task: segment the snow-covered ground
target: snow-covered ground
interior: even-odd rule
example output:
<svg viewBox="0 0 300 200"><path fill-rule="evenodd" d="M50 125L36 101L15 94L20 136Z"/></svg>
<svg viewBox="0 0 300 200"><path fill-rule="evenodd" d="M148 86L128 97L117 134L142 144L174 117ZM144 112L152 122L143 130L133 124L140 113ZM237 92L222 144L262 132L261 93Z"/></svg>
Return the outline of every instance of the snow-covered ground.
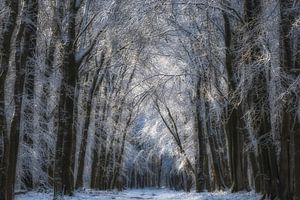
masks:
<svg viewBox="0 0 300 200"><path fill-rule="evenodd" d="M246 192L236 193L232 194L228 192L204 193L199 194L192 192L190 193L180 192L164 189L142 189L144 190L138 189L140 190L128 190L121 192L96 191L88 190L82 192L78 192L72 197L65 197L65 200L113 200L111 199L120 200L165 200L259 200L261 197L253 192ZM16 196L16 200L47 200L52 199L52 194L32 192L28 192L30 193Z"/></svg>

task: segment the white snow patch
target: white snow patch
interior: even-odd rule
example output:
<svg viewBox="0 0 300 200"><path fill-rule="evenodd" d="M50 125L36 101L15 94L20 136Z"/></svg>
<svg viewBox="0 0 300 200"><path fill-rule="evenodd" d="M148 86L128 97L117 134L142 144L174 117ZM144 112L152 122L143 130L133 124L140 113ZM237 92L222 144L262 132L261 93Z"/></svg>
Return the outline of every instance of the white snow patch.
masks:
<svg viewBox="0 0 300 200"><path fill-rule="evenodd" d="M113 200L111 199L120 200L180 200L258 200L262 197L254 192L242 192L238 193L220 192L209 193L207 192L203 193L199 193L191 192L192 193L181 192L164 189L138 189L136 190L127 190L122 192L104 191L99 191L87 190L75 193L74 197L65 197L64 200ZM17 196L15 200L52 200L53 195L49 193L45 193L29 192L29 193Z"/></svg>

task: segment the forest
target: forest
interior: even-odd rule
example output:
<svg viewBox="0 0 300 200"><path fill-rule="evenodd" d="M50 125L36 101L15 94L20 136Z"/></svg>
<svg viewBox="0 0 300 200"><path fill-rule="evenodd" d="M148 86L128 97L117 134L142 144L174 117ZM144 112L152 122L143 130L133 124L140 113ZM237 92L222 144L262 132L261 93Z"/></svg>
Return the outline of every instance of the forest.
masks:
<svg viewBox="0 0 300 200"><path fill-rule="evenodd" d="M226 191L233 193L244 191L254 191L263 200L300 200L300 0L48 0L0 0L0 200L13 200L20 193L31 191L50 191L52 200L59 200L85 189L98 191L127 190L139 188L167 188L178 191L201 193L205 192Z"/></svg>

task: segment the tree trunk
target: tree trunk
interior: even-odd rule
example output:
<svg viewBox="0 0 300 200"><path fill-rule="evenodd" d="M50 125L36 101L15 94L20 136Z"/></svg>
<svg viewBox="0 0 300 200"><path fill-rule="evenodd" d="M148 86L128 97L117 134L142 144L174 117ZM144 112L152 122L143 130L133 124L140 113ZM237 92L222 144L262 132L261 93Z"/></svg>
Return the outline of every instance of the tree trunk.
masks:
<svg viewBox="0 0 300 200"><path fill-rule="evenodd" d="M258 148L258 157L262 183L263 188L262 192L266 198L275 198L278 194L278 172L276 158L275 148L274 143L271 136L271 123L270 110L268 98L267 77L266 73L264 69L256 69L260 70L257 74L253 79L254 88L248 94L250 98L253 103L253 108L255 112L259 119L254 119L254 128L257 132ZM247 34L249 34L249 38L248 41L250 46L249 55L246 60L246 64L251 64L262 65L259 60L261 56L261 52L260 47L256 42L256 37L261 34L260 32L259 19L262 12L262 4L261 0L245 0L244 12L246 25Z"/></svg>
<svg viewBox="0 0 300 200"><path fill-rule="evenodd" d="M242 167L241 168L242 160L242 149L243 141L241 141L241 134L239 124L240 118L239 114L240 108L236 106L229 102L227 110L229 119L226 124L226 133L228 142L228 146L230 165L231 176L232 186L232 191L235 192L245 189L243 178ZM228 18L227 13L223 12L225 35L226 58L225 62L228 79L229 96L236 90L236 85L233 68L232 42L232 35L229 17Z"/></svg>
<svg viewBox="0 0 300 200"><path fill-rule="evenodd" d="M7 174L7 167L9 163L9 146L10 148L9 140L9 136L8 132L7 121L5 113L5 82L9 66L9 61L11 53L11 42L14 30L15 30L18 13L19 5L19 0L5 0L4 5L10 10L9 15L6 16L0 26L1 30L1 34L0 53L0 139L2 142L0 145L0 200L10 200L7 196L7 190L6 183L8 179Z"/></svg>
<svg viewBox="0 0 300 200"><path fill-rule="evenodd" d="M92 112L93 102L93 98L94 98L97 91L98 91L104 77L104 72L100 77L100 72L102 68L102 66L104 62L105 56L103 52L101 59L101 61L100 66L97 66L98 68L94 76L91 87L88 94L86 107L86 118L84 124L83 132L82 137L82 141L80 147L78 159L78 170L76 182L76 187L77 189L83 186L83 173L85 161L86 149L87 142L88 136L88 131L90 123L90 119Z"/></svg>
<svg viewBox="0 0 300 200"><path fill-rule="evenodd" d="M196 104L195 129L197 136L197 143L198 145L196 149L197 149L196 157L195 176L196 192L204 192L206 188L205 179L206 176L205 171L205 163L206 145L205 132L204 134L201 116L200 101L201 103L201 82L200 77L197 83L196 92L197 96L196 99L197 103Z"/></svg>
<svg viewBox="0 0 300 200"><path fill-rule="evenodd" d="M102 110L97 109L95 110L100 110L97 112L102 112L98 120L99 121L98 126L95 133L95 138L93 154L92 168L91 175L91 187L97 189L101 189L102 187L101 183L102 179L103 170L102 166L104 161L105 151L105 146L103 141L106 141L106 133L103 129L103 122L106 117L106 103L104 103L103 108ZM104 93L105 97L107 97L107 93L105 90Z"/></svg>
<svg viewBox="0 0 300 200"><path fill-rule="evenodd" d="M283 104L282 125L280 136L281 145L280 158L280 197L283 199L291 199L293 190L294 188L294 199L300 198L297 194L299 190L296 186L299 185L299 179L297 177L299 169L297 167L298 163L298 159L297 157L299 144L297 129L299 133L299 127L297 119L297 112L295 107L297 107L297 97L300 93L296 91L295 93L288 94L284 96ZM297 53L293 51L292 26L295 21L299 16L299 2L297 3L292 0L280 0L280 41L281 67L284 73L295 80L298 75L293 73L294 68L299 70L299 66L296 66L299 61L299 56L295 61L295 67L293 64L293 55L297 55ZM293 177L292 164L293 159L295 163L295 177L294 184L295 182L295 187L291 186L292 181L289 179ZM293 146L292 139L294 139L294 153L293 150ZM294 154L294 159L290 156ZM296 50L300 50L296 48Z"/></svg>
<svg viewBox="0 0 300 200"><path fill-rule="evenodd" d="M67 195L72 195L74 188L74 162L75 150L74 146L76 142L74 123L74 114L76 86L77 84L79 63L75 61L76 45L74 44L76 35L76 17L80 6L76 0L69 0L68 11L69 16L68 18L66 38L62 37L62 55L63 55L61 68L62 72L62 80L60 93L59 106L59 126L57 138L57 142L55 160L56 164L55 162L54 187L55 188L54 199L59 198L63 193ZM64 164L61 166L62 162Z"/></svg>
<svg viewBox="0 0 300 200"><path fill-rule="evenodd" d="M39 116L39 126L43 131L45 135L50 134L49 130L49 126L51 119L55 119L54 114L57 109L53 110L52 111L48 110L49 105L48 104L48 100L51 95L51 79L53 75L55 69L54 65L55 53L57 48L59 33L59 21L61 21L62 15L62 8L60 0L52 0L52 3L57 5L53 9L52 24L51 28L52 32L49 45L47 49L45 61L45 67L43 80L42 87L42 93L40 99L41 103L41 112ZM46 153L44 159L50 161L43 166L44 171L48 173L48 180L50 185L53 185L53 173L54 163L51 161L55 159L47 144L48 143L43 143L45 148L43 148Z"/></svg>
<svg viewBox="0 0 300 200"><path fill-rule="evenodd" d="M21 18L21 22L16 38L16 50L15 55L16 75L16 79L14 89L14 95L15 109L10 128L11 132L10 131L9 157L8 155L9 162L7 166L7 176L8 176L6 184L7 195L7 199L14 199L14 187L15 183L16 169L18 154L19 144L21 125L21 115L23 96L23 91L25 83L25 73L27 69L31 65L33 65L32 61L34 58L36 47L36 26L38 10L38 2L34 0L26 0L23 6ZM32 13L28 11L32 11Z"/></svg>
<svg viewBox="0 0 300 200"><path fill-rule="evenodd" d="M125 129L124 129L122 138L120 152L118 156L117 157L117 164L113 179L112 184L112 188L114 188L118 185L116 185L117 180L122 179L123 179L120 174L120 172L122 168L123 158L125 149L125 145L127 133L130 126L131 120L132 110L129 117L128 117ZM120 184L119 182L118 184ZM123 189L123 186L122 187Z"/></svg>
<svg viewBox="0 0 300 200"><path fill-rule="evenodd" d="M296 113L297 113L295 121L294 136L294 189L293 187L294 195L294 200L300 200L300 153L300 93L298 89L298 94L296 91L296 103L295 105L297 109ZM295 69L300 70L300 34L298 31L298 39L296 48L295 63ZM298 9L300 6L300 5L298 5Z"/></svg>
<svg viewBox="0 0 300 200"><path fill-rule="evenodd" d="M296 125L295 123L294 141L294 156L295 160L294 169L295 169L294 176L294 189L293 187L294 193L294 200L300 200L300 161L300 118L299 109L300 101L299 97L300 95L298 92L298 100L297 98L298 104L298 114L295 121ZM300 68L298 65L298 69Z"/></svg>
<svg viewBox="0 0 300 200"><path fill-rule="evenodd" d="M26 25L24 38L28 37L28 41L29 45L27 53L27 58L25 62L26 68L26 73L24 87L24 95L27 97L23 113L26 113L26 117L25 121L26 127L23 134L23 141L28 148L32 149L33 147L34 127L34 111L35 113L34 107L35 75L36 70L35 57L37 41L37 31L38 9L38 0L29 0L28 3L27 20L29 21ZM22 181L27 189L33 189L33 173L30 164L29 166L30 161L26 160L26 164L23 163L22 166L24 175L23 176Z"/></svg>

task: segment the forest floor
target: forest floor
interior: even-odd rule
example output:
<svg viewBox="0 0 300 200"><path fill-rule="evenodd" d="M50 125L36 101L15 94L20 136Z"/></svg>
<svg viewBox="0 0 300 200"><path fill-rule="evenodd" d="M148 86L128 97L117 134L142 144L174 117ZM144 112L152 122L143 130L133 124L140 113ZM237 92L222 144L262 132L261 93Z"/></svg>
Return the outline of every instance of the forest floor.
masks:
<svg viewBox="0 0 300 200"><path fill-rule="evenodd" d="M138 189L136 190L126 190L122 192L102 191L97 191L89 190L78 192L77 191L73 197L65 197L65 200L110 200L114 199L117 200L147 200L260 200L260 195L253 192L248 192L232 193L226 192L204 193L195 193L193 192L189 193L164 189ZM52 193L46 193L28 192L28 193L16 196L16 200L52 200Z"/></svg>

